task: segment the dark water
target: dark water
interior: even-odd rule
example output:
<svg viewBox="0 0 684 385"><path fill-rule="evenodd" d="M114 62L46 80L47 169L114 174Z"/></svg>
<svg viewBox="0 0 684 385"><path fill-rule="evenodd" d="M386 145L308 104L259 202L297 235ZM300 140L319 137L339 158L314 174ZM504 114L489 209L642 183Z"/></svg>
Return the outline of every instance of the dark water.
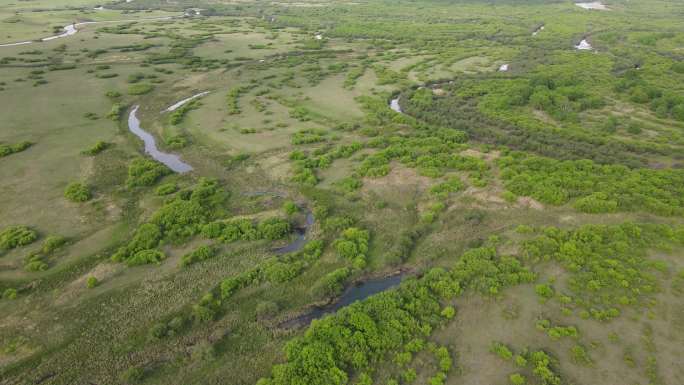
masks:
<svg viewBox="0 0 684 385"><path fill-rule="evenodd" d="M154 137L140 127L140 122L136 115L138 110L139 106L135 106L129 115L128 124L130 131L143 140L146 153L156 160L164 164L175 172L180 173L188 172L193 170L192 166L182 161L178 155L161 152L157 147Z"/></svg>
<svg viewBox="0 0 684 385"><path fill-rule="evenodd" d="M350 305L357 301L363 300L371 296L388 290L399 285L404 277L404 274L396 274L391 276L365 281L348 288L342 296L335 302L330 305L322 307L317 307L307 313L288 321L282 322L279 326L282 328L293 328L297 327L308 326L312 320L318 319L328 314L332 314L342 308Z"/></svg>
<svg viewBox="0 0 684 385"><path fill-rule="evenodd" d="M275 249L275 253L280 254L284 254L301 250L307 242L306 235L309 229L314 223L314 217L311 212L307 212L305 226L302 228L296 229L297 234L297 238L291 243L283 247Z"/></svg>

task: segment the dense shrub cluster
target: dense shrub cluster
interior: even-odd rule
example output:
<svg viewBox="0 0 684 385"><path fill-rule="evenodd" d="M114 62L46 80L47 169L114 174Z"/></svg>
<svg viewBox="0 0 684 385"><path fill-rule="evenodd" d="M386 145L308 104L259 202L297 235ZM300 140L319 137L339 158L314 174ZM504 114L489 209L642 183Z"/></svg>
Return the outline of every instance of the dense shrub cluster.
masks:
<svg viewBox="0 0 684 385"><path fill-rule="evenodd" d="M26 141L11 145L5 144L0 143L0 158L16 153L23 151L30 147L33 143Z"/></svg>
<svg viewBox="0 0 684 385"><path fill-rule="evenodd" d="M363 144L356 142L346 145L340 145L333 147L326 147L315 150L310 154L300 150L293 151L290 155L290 159L295 162L293 181L299 184L307 186L315 186L319 181L316 175L316 170L330 167L335 159L347 158L363 148ZM352 182L352 184L357 184L357 182Z"/></svg>
<svg viewBox="0 0 684 385"><path fill-rule="evenodd" d="M526 270L513 258L497 258L494 249L473 249L464 255L452 271L433 269L420 279L406 281L396 290L383 292L341 309L335 314L313 322L304 335L289 342L285 347L286 363L274 366L271 378L260 379L259 385L322 385L347 384L350 378L356 375L360 378L370 377L378 363L390 352L398 352L408 347L413 340L430 336L435 327L444 321L441 302L459 295L463 289L471 289L494 293L503 287L533 280L534 274ZM451 365L451 359L443 349L435 350L439 360L441 373L448 371ZM444 377L438 374L436 382Z"/></svg>
<svg viewBox="0 0 684 385"><path fill-rule="evenodd" d="M163 176L168 174L172 171L164 165L151 159L143 158L137 158L129 163L128 172L127 185L131 187L150 186L156 183Z"/></svg>
<svg viewBox="0 0 684 385"><path fill-rule="evenodd" d="M82 154L90 156L92 156L96 155L105 150L111 146L111 143L106 142L102 141L97 141L93 146L88 149L82 151Z"/></svg>
<svg viewBox="0 0 684 385"><path fill-rule="evenodd" d="M355 269L360 270L366 266L367 262L367 257L370 234L367 230L363 230L358 228L352 227L343 231L341 238L336 240L333 244L339 256L351 262Z"/></svg>
<svg viewBox="0 0 684 385"><path fill-rule="evenodd" d="M678 169L655 170L651 169L632 169L619 165L599 165L590 160L564 161L527 155L520 153L514 153L499 159L498 163L502 170L501 175L507 188L517 195L530 196L544 203L559 205L575 199L574 207L580 211L590 213L643 210L662 215L684 215L684 170Z"/></svg>
<svg viewBox="0 0 684 385"><path fill-rule="evenodd" d="M203 261L211 258L215 256L217 252L216 247L204 245L199 247L193 251L184 255L181 260L181 265L184 266Z"/></svg>
<svg viewBox="0 0 684 385"><path fill-rule="evenodd" d="M73 202L84 202L89 200L93 197L90 189L88 186L78 182L73 182L68 185L64 192L64 197Z"/></svg>
<svg viewBox="0 0 684 385"><path fill-rule="evenodd" d="M218 239L227 243L243 240L248 241L263 239L273 240L285 238L290 232L291 228L289 221L277 217L269 218L257 223L250 219L236 219L215 221L204 225L201 231L203 236L212 239Z"/></svg>
<svg viewBox="0 0 684 385"><path fill-rule="evenodd" d="M119 248L112 256L113 261L124 262L130 265L136 265L146 263L157 263L166 257L157 248L164 239L173 242L178 242L198 234L204 225L216 216L222 214L220 207L227 197L227 193L223 191L216 180L203 178L190 190L185 191L167 202L152 215L149 222L139 226L131 240L125 245Z"/></svg>
<svg viewBox="0 0 684 385"><path fill-rule="evenodd" d="M291 280L301 273L304 269L319 258L323 251L323 241L311 241L299 252L286 254L280 257L273 257L261 264L236 276L225 278L215 290L206 294L192 309L194 319L200 322L212 321L220 309L222 302L230 298L239 290L246 287L264 282L281 283Z"/></svg>
<svg viewBox="0 0 684 385"><path fill-rule="evenodd" d="M169 118L169 122L174 125L181 123L187 113L194 109L196 109L200 106L200 102L197 100L193 100L179 107L170 114Z"/></svg>
<svg viewBox="0 0 684 385"><path fill-rule="evenodd" d="M37 232L25 226L10 226L0 231L0 249L4 249L6 250L27 245L35 241L38 237Z"/></svg>
<svg viewBox="0 0 684 385"><path fill-rule="evenodd" d="M553 227L544 229L543 235L523 242L522 249L526 258L535 261L556 260L571 274L567 285L570 293L556 293L559 301L566 306L574 305L580 309L580 317L608 320L619 316L621 306L642 306L648 304L645 300L658 291L658 285L654 272L664 269L663 263L646 258L647 248L656 246L667 247L672 244L684 245L684 228L674 228L664 225L658 225L625 223L621 225L606 226L602 225L586 225L576 230L563 230Z"/></svg>
<svg viewBox="0 0 684 385"><path fill-rule="evenodd" d="M658 117L663 118L672 118L680 121L684 121L684 96L672 91L664 91L659 88L648 83L640 74L637 70L626 71L616 86L616 91L627 95L630 101L641 104L648 104Z"/></svg>

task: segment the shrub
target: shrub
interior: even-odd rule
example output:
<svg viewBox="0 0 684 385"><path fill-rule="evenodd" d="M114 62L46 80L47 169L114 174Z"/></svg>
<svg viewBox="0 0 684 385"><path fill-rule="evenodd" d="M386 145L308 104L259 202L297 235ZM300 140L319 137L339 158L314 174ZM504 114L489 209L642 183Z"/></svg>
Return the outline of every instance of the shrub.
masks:
<svg viewBox="0 0 684 385"><path fill-rule="evenodd" d="M146 94L150 92L154 89L154 86L150 84L144 83L140 83L136 84L133 84L128 87L128 94L131 95L141 95Z"/></svg>
<svg viewBox="0 0 684 385"><path fill-rule="evenodd" d="M82 154L90 156L92 156L96 155L110 147L110 143L109 143L102 141L98 141L93 146L88 149L83 151Z"/></svg>
<svg viewBox="0 0 684 385"><path fill-rule="evenodd" d="M148 249L136 252L132 257L126 260L127 266L134 266L153 263L158 264L167 257L160 250L154 249Z"/></svg>
<svg viewBox="0 0 684 385"><path fill-rule="evenodd" d="M99 284L98 280L96 277L90 276L92 277L88 277L87 280L86 284L87 288L91 289L95 287Z"/></svg>
<svg viewBox="0 0 684 385"><path fill-rule="evenodd" d="M0 248L5 249L12 249L18 247L27 245L35 241L38 237L37 232L25 226L9 226L0 232Z"/></svg>
<svg viewBox="0 0 684 385"><path fill-rule="evenodd" d="M278 305L276 303L269 301L262 301L257 304L256 309L256 313L257 317L262 318L272 317L272 316L276 315L279 309Z"/></svg>
<svg viewBox="0 0 684 385"><path fill-rule="evenodd" d="M127 184L129 187L150 186L154 184L162 177L172 172L167 167L160 163L150 159L142 158L136 158L129 164L128 173Z"/></svg>
<svg viewBox="0 0 684 385"><path fill-rule="evenodd" d="M494 353L504 360L509 360L513 358L513 354L507 346L501 343L496 342L491 346L490 350L493 354Z"/></svg>
<svg viewBox="0 0 684 385"><path fill-rule="evenodd" d="M12 145L0 144L0 158L16 153L23 151L32 146L32 142L25 141Z"/></svg>
<svg viewBox="0 0 684 385"><path fill-rule="evenodd" d="M160 184L155 191L156 194L160 196L170 195L178 190L178 185L174 182L167 182L169 183Z"/></svg>
<svg viewBox="0 0 684 385"><path fill-rule="evenodd" d="M81 183L77 182L74 182L69 184L65 190L64 195L67 199L73 202L84 202L90 200L92 197L92 195L89 187Z"/></svg>
<svg viewBox="0 0 684 385"><path fill-rule="evenodd" d="M41 249L44 254L48 254L51 253L62 246L67 243L67 239L61 236L52 235L47 237L44 241Z"/></svg>
<svg viewBox="0 0 684 385"><path fill-rule="evenodd" d="M257 227L259 233L261 237L269 240L273 240L280 239L286 236L290 231L290 224L285 220L278 218L269 218L259 223Z"/></svg>
<svg viewBox="0 0 684 385"><path fill-rule="evenodd" d="M183 256L181 261L181 265L186 266L198 262L206 260L215 256L216 254L216 249L213 247L204 245L199 247L193 251Z"/></svg>
<svg viewBox="0 0 684 385"><path fill-rule="evenodd" d="M131 367L121 373L119 377L122 382L130 384L136 384L141 382L144 377L144 369L140 367Z"/></svg>
<svg viewBox="0 0 684 385"><path fill-rule="evenodd" d="M3 291L2 298L13 300L11 299L16 299L17 295L17 290L14 288L8 288Z"/></svg>
<svg viewBox="0 0 684 385"><path fill-rule="evenodd" d="M298 211L299 209L297 205L292 201L285 201L283 205L283 209L287 215L292 215Z"/></svg>
<svg viewBox="0 0 684 385"><path fill-rule="evenodd" d="M526 383L526 378L522 375L518 373L514 373L509 376L510 383L513 385L525 385Z"/></svg>
<svg viewBox="0 0 684 385"><path fill-rule="evenodd" d="M316 295L323 297L330 297L339 294L344 288L344 282L351 274L350 269L346 268L339 268L324 276L316 282L312 288L312 292Z"/></svg>

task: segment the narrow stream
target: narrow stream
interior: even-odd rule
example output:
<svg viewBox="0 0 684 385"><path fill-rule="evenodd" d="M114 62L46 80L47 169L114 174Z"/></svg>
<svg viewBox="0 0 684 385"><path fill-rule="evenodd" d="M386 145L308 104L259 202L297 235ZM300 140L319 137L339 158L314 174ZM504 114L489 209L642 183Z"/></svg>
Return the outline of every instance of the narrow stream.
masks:
<svg viewBox="0 0 684 385"><path fill-rule="evenodd" d="M274 252L277 254L284 254L298 251L303 248L307 241L306 236L308 231L314 223L315 219L312 212L308 211L306 215L305 227L294 230L297 232L297 238L291 243L283 247L275 249Z"/></svg>
<svg viewBox="0 0 684 385"><path fill-rule="evenodd" d="M390 108L396 112L401 113L403 113L399 104L399 96L395 97L397 98L391 100L390 103Z"/></svg>
<svg viewBox="0 0 684 385"><path fill-rule="evenodd" d="M371 296L391 289L400 284L405 275L401 273L385 277L373 279L363 282L357 284L348 288L342 296L337 299L334 303L323 307L316 307L310 311L293 319L280 323L278 327L285 328L294 328L304 326L308 326L312 320L318 319L328 314L331 314L357 301L363 300Z"/></svg>
<svg viewBox="0 0 684 385"><path fill-rule="evenodd" d="M210 91L204 91L184 99L170 106L161 112L171 112L177 109L183 105L197 98L198 98L202 97L210 93Z"/></svg>
<svg viewBox="0 0 684 385"><path fill-rule="evenodd" d="M138 19L118 20L98 21L92 21L69 24L63 27L64 32L60 34L36 40L27 41L11 43L0 44L0 47L5 47L25 45L41 42L46 42L61 38L67 37L76 34L78 31L78 27L86 25L108 23L136 22L143 21L147 21L168 20L173 18L176 16L169 16L165 17L144 18Z"/></svg>
<svg viewBox="0 0 684 385"><path fill-rule="evenodd" d="M157 147L154 137L143 129L141 128L139 119L137 117L138 105L136 105L130 113L128 120L128 126L130 131L141 139L144 143L145 153L149 154L154 159L164 164L175 172L180 173L188 172L193 170L192 166L182 161L178 155L161 152Z"/></svg>
<svg viewBox="0 0 684 385"><path fill-rule="evenodd" d="M546 28L544 27L546 26L542 25L536 29L532 34L532 36L536 36L542 31Z"/></svg>

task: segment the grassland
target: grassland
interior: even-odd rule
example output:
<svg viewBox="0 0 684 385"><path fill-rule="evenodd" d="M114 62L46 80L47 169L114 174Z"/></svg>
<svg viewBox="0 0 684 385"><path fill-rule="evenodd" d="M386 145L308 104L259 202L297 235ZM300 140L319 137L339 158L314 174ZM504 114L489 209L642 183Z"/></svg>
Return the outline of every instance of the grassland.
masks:
<svg viewBox="0 0 684 385"><path fill-rule="evenodd" d="M0 44L28 41L32 44L0 47L0 302L0 384L391 384L681 384L684 378L679 358L684 354L684 260L684 85L684 8L679 1L612 0L607 11L585 10L568 1L354 2L159 1L30 0L0 5ZM316 307L333 302L360 281L402 273L405 283L312 323L295 321ZM147 159L141 140L128 130L128 115L135 105L143 128L154 136L160 150L178 155L194 169L178 175ZM274 250L295 241L310 211L316 220L306 231L307 247L284 256ZM43 42L73 22L85 22L74 35ZM172 112L162 111L180 100L205 91L209 92ZM573 48L584 37L594 50L582 53ZM403 114L390 110L388 101L398 97ZM77 182L81 195L66 191Z"/></svg>

